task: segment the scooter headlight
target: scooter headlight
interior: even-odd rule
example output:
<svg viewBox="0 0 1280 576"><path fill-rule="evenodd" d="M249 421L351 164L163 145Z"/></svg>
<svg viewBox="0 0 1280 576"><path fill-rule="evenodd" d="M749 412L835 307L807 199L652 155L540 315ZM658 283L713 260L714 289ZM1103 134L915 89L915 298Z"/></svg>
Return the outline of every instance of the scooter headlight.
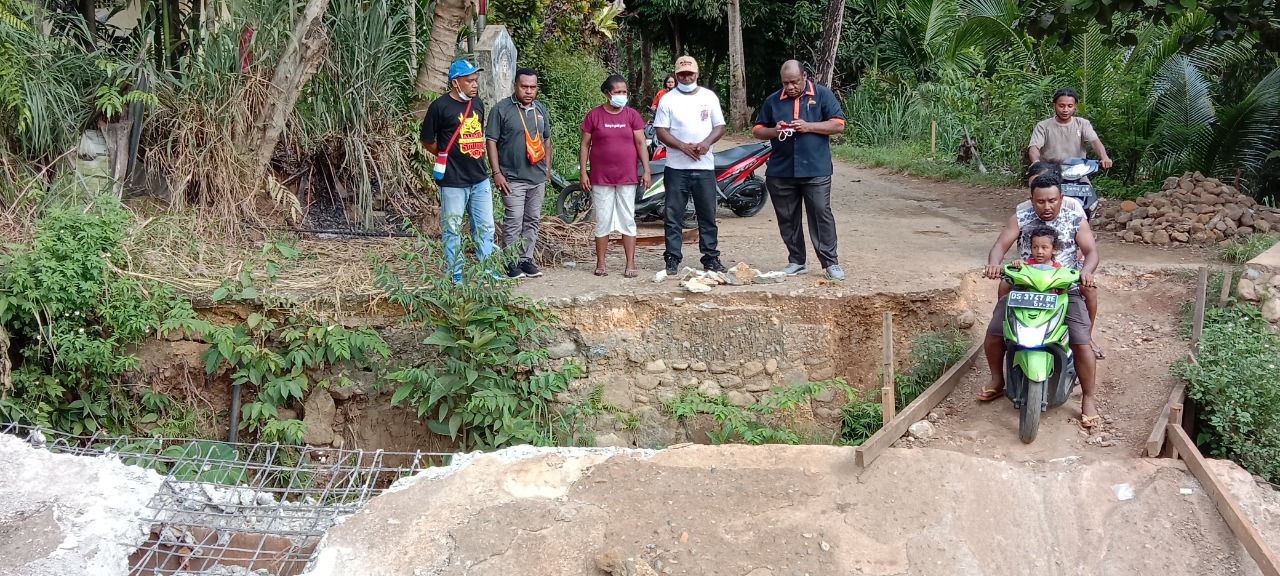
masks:
<svg viewBox="0 0 1280 576"><path fill-rule="evenodd" d="M1025 347L1037 347L1042 346L1049 331L1050 323L1046 323L1035 326L1031 326L1020 323L1015 323L1015 334L1018 345Z"/></svg>
<svg viewBox="0 0 1280 576"><path fill-rule="evenodd" d="M1089 165L1082 163L1081 164L1061 165L1060 168L1061 173L1064 180L1078 180L1087 175L1089 171Z"/></svg>

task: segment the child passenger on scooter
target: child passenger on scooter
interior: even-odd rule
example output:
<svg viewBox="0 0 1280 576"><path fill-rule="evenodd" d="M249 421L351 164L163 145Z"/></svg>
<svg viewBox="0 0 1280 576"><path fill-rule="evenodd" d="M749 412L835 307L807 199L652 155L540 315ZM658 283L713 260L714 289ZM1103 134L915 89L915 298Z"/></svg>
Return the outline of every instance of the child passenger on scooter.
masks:
<svg viewBox="0 0 1280 576"><path fill-rule="evenodd" d="M1015 267L1020 267L1026 265L1047 265L1056 268L1063 266L1055 258L1061 246L1060 238L1054 230L1047 226L1041 226L1034 229L1031 233L1031 261L1015 260L1010 264ZM1008 280L1001 282L998 288L998 299L1006 297L1011 290L1012 286ZM1101 350L1091 342L1091 346L1097 355ZM1082 289L1082 294L1086 299L1087 306L1089 297ZM1096 290L1091 292L1096 295Z"/></svg>
<svg viewBox="0 0 1280 576"><path fill-rule="evenodd" d="M1054 259L1061 246L1061 242L1055 230L1047 226L1041 226L1034 229L1031 233L1031 261L1015 260L1010 264L1015 267L1020 267L1024 265L1047 265L1056 268L1063 266ZM1007 281L1002 281L998 289L998 298L1004 298L1011 291L1011 284Z"/></svg>

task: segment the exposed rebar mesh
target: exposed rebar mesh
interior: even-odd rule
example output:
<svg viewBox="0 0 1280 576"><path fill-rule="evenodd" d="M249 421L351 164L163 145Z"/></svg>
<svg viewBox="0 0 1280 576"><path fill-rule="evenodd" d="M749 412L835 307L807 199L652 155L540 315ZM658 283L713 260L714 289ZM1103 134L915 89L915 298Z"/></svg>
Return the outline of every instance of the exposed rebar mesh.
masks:
<svg viewBox="0 0 1280 576"><path fill-rule="evenodd" d="M364 451L269 444L239 444L197 439L75 436L17 424L0 424L0 432L16 435L56 453L90 456L112 455L125 463L153 469L166 477L148 506L143 521L150 526L150 535L130 557L131 576L212 575L293 576L303 571L324 533L341 516L352 513L397 480L430 466L448 465L450 453Z"/></svg>

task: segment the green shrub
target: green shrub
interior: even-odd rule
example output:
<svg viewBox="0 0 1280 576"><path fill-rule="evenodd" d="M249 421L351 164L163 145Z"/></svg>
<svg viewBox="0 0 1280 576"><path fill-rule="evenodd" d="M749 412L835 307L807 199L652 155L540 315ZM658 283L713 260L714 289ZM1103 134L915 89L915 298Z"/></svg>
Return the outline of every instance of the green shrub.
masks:
<svg viewBox="0 0 1280 576"><path fill-rule="evenodd" d="M9 254L0 256L0 324L7 330L16 358L12 391L0 397L0 418L6 421L24 421L76 434L103 431L125 433L148 412L153 420L167 407L159 399L144 407L120 385L120 375L138 365L130 347L159 332L163 322L179 323L194 316L189 304L161 285L145 285L119 271L126 258L119 246L130 218L114 197L103 196L86 208L55 208L38 220L32 244L11 246Z"/></svg>
<svg viewBox="0 0 1280 576"><path fill-rule="evenodd" d="M553 168L567 178L575 178L578 172L578 157L581 140L580 124L588 111L606 102L599 88L609 73L596 56L581 51L561 51L546 56L544 65L539 71L540 97L546 105L550 116L553 147ZM639 87L632 87L633 92L638 93Z"/></svg>
<svg viewBox="0 0 1280 576"><path fill-rule="evenodd" d="M548 404L582 369L570 359L551 370L543 343L557 319L543 303L513 293L511 282L496 279L487 271L493 262L468 263L463 270L463 281L455 284L447 273L441 244L419 236L398 258L412 280L409 286L384 263L375 262L376 282L392 302L406 308L405 322L421 325L429 334L423 342L437 353L425 365L402 368L386 377L403 384L392 395L393 404L408 400L432 431L461 441L463 450L488 449L523 443L551 446L556 440L555 419Z"/></svg>
<svg viewBox="0 0 1280 576"><path fill-rule="evenodd" d="M1200 433L1195 441L1214 457L1231 459L1271 482L1280 482L1280 369L1280 340L1253 305L1206 311L1205 323L1199 344L1198 365L1183 361L1173 367L1172 372L1188 381L1188 397L1198 401L1200 408Z"/></svg>
<svg viewBox="0 0 1280 576"><path fill-rule="evenodd" d="M737 441L755 445L769 443L798 444L805 440L798 432L789 426L789 418L801 404L808 403L816 396L832 386L851 396L855 393L843 379L837 379L787 386L775 386L761 401L742 407L735 406L729 402L727 395L710 396L696 389L684 389L666 408L674 419L683 420L699 414L710 415L722 427L719 431L707 433L709 438L715 445Z"/></svg>
<svg viewBox="0 0 1280 576"><path fill-rule="evenodd" d="M1218 248L1218 257L1224 261L1236 264L1244 264L1258 256L1280 241L1280 234L1255 234L1243 240L1234 240L1226 243Z"/></svg>

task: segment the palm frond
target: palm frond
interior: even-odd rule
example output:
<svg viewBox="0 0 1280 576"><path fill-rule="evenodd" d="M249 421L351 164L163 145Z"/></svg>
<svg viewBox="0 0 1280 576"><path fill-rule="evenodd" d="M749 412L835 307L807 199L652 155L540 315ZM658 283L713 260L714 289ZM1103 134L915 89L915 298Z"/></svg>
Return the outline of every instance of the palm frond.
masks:
<svg viewBox="0 0 1280 576"><path fill-rule="evenodd" d="M1236 171L1259 167L1266 161L1270 152L1280 145L1280 67L1267 75L1238 103L1220 108L1216 125L1212 128L1212 137L1205 148L1199 168L1206 173L1221 176L1230 175Z"/></svg>
<svg viewBox="0 0 1280 576"><path fill-rule="evenodd" d="M1211 125L1217 120L1211 95L1212 85L1189 58L1183 55L1174 55L1166 60L1154 79L1152 98L1158 121L1156 147L1158 165L1166 172L1175 171L1193 162L1195 158L1202 157L1210 145L1207 141L1212 135Z"/></svg>
<svg viewBox="0 0 1280 576"><path fill-rule="evenodd" d="M1016 0L960 0L958 8L964 19L952 36L947 55L949 59L956 60L960 55L972 50L982 50L989 55L1002 55L1009 58L1018 67L1028 71L1035 67L1034 57L1028 46L1026 36L1015 26L1021 15Z"/></svg>

